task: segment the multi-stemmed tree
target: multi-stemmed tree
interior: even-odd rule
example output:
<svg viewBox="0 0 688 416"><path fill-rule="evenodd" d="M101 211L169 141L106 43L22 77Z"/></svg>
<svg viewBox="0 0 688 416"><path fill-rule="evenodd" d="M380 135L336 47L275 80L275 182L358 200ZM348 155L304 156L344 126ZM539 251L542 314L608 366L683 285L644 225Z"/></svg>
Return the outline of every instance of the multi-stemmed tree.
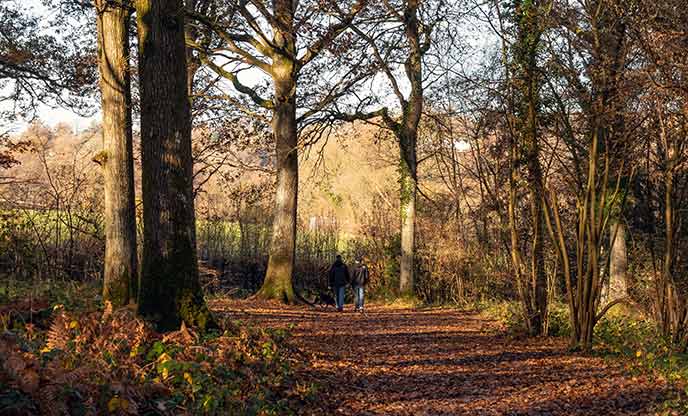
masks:
<svg viewBox="0 0 688 416"><path fill-rule="evenodd" d="M550 77L549 90L557 107L556 116L564 127L561 135L570 153L568 186L575 185L575 233L568 232L560 213L564 207L553 188L546 200L551 209L546 209L548 229L562 265L572 328L572 345L576 348L591 349L594 326L608 309L621 299L615 300L605 306L601 305L605 273L610 259L603 249L608 234L615 210L622 204L626 193L623 178L628 170L633 143L624 132L624 109L630 97L625 76L628 71L627 21L631 10L617 1L600 0L586 3L582 9L580 4L559 3L554 10L556 33L556 42L551 43ZM572 115L572 105L579 109Z"/></svg>

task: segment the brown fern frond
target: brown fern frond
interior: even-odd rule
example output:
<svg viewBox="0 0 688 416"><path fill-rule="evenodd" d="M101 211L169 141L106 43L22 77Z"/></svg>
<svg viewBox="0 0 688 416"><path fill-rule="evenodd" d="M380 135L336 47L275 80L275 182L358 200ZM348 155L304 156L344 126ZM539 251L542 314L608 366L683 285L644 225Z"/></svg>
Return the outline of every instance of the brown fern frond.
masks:
<svg viewBox="0 0 688 416"><path fill-rule="evenodd" d="M47 341L46 344L49 349L56 349L65 350L71 338L69 330L70 319L63 313L61 313L55 317L52 324L51 324L46 337Z"/></svg>

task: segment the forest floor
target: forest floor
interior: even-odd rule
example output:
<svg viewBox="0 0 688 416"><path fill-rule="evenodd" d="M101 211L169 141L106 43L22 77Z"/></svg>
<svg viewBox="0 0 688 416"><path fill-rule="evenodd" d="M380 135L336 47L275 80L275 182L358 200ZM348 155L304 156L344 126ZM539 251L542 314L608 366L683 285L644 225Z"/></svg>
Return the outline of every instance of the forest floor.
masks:
<svg viewBox="0 0 688 416"><path fill-rule="evenodd" d="M515 338L507 336L497 323L476 313L450 309L416 309L379 305L370 305L365 315L353 312L350 304L344 313L301 306L290 307L265 303L216 299L210 305L216 312L244 322L278 328L290 328L293 342L311 361L300 376L317 383L316 398L302 414L387 415L651 415L667 388L663 382L650 376L632 376L620 361L566 351L566 340L558 338Z"/></svg>

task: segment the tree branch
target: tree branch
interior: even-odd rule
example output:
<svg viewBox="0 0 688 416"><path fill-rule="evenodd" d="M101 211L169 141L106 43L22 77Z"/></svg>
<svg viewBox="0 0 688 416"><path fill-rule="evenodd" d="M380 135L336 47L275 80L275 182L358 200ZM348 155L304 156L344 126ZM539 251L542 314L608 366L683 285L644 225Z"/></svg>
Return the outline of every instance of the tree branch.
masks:
<svg viewBox="0 0 688 416"><path fill-rule="evenodd" d="M308 46L304 56L298 59L298 65L302 67L315 58L323 49L327 47L343 32L350 27L353 20L359 12L360 13L366 6L369 0L358 0L352 8L350 13L346 14L340 22L330 26L324 34L312 44ZM335 1L335 7L337 7Z"/></svg>
<svg viewBox="0 0 688 416"><path fill-rule="evenodd" d="M373 51L373 54L379 66L386 75L390 83L394 93L399 101L402 108L405 108L407 104L406 100L391 69L385 59L381 55L379 50L373 39L355 26L351 26L352 30L369 44Z"/></svg>
<svg viewBox="0 0 688 416"><path fill-rule="evenodd" d="M236 75L230 71L228 71L211 61L205 53L201 52L199 55L202 63L219 75L229 80L235 89L251 98L253 102L262 107L271 110L274 108L274 103L270 100L263 98L253 89L241 83Z"/></svg>
<svg viewBox="0 0 688 416"><path fill-rule="evenodd" d="M248 34L237 34L228 32L222 27L201 14L190 10L186 10L187 15L193 18L211 29L226 42L228 49L241 57L245 63L256 67L268 74L272 74L272 70L269 64L261 60L237 45L237 42L241 42L248 43L265 56L271 56L273 52L272 48L262 43L258 40ZM192 40L187 39L187 45L201 52L203 48Z"/></svg>

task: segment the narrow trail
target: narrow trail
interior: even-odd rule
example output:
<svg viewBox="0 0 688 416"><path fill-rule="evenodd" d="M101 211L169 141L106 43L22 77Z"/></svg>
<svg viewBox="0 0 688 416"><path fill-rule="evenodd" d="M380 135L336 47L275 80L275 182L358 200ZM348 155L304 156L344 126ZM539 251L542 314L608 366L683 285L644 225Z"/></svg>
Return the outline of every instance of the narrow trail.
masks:
<svg viewBox="0 0 688 416"><path fill-rule="evenodd" d="M274 327L294 326L292 332L296 345L312 357L312 365L304 376L315 378L321 386L315 408L304 410L305 414L378 415L650 415L665 387L653 378L629 376L618 363L566 351L566 340L545 338L514 340L500 334L496 324L474 313L443 309L417 310L372 305L364 316L350 311L339 313L308 308L259 305L244 301L215 301L212 308L244 321Z"/></svg>

